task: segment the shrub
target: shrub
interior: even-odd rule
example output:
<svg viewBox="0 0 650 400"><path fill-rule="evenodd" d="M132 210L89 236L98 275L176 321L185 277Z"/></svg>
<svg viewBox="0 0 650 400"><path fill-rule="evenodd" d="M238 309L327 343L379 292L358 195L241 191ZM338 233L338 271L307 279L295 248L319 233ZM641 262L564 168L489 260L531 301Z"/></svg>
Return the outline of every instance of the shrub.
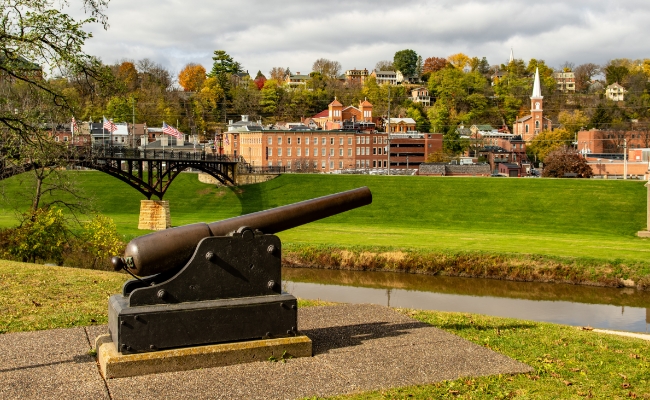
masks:
<svg viewBox="0 0 650 400"><path fill-rule="evenodd" d="M8 230L6 238L7 252L18 259L35 263L38 260L49 261L53 261L61 265L63 261L63 251L67 246L68 232L62 210L55 208L46 209L40 208L34 212L23 214L23 221L18 227Z"/></svg>

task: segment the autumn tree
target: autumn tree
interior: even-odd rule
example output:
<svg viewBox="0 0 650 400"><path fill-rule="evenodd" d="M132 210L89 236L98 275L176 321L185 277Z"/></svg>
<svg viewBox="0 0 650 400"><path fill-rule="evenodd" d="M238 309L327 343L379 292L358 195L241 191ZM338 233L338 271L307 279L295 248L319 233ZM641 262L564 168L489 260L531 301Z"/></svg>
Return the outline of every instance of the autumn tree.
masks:
<svg viewBox="0 0 650 400"><path fill-rule="evenodd" d="M337 61L330 60L323 58L319 58L314 62L312 67L312 71L318 72L324 76L332 79L337 77L340 73L341 69L341 64Z"/></svg>
<svg viewBox="0 0 650 400"><path fill-rule="evenodd" d="M605 67L603 71L606 77L606 81L608 85L615 83L622 83L624 79L630 72L630 71L626 66L622 65L611 64Z"/></svg>
<svg viewBox="0 0 650 400"><path fill-rule="evenodd" d="M570 133L574 135L579 131L587 126L589 122L589 117L579 110L570 111L562 110L558 116L558 120L564 129L565 129Z"/></svg>
<svg viewBox="0 0 650 400"><path fill-rule="evenodd" d="M287 71L289 71L289 68L279 67L274 67L269 71L270 78L268 79L273 80L274 80L278 82L285 82L288 76Z"/></svg>
<svg viewBox="0 0 650 400"><path fill-rule="evenodd" d="M463 69L467 66L469 65L471 58L463 53L458 53L456 54L450 55L447 59L450 64L454 66L454 67L462 70Z"/></svg>
<svg viewBox="0 0 650 400"><path fill-rule="evenodd" d="M535 137L527 148L527 151L531 154L535 155L538 160L546 162L546 157L551 153L556 150L570 145L574 138L574 134L568 130L563 128L559 128L551 131L545 130L543 131Z"/></svg>
<svg viewBox="0 0 650 400"><path fill-rule="evenodd" d="M411 77L415 75L417 68L418 55L414 50L408 49L399 51L394 54L393 65L395 70L401 72L404 77Z"/></svg>
<svg viewBox="0 0 650 400"><path fill-rule="evenodd" d="M578 153L566 146L564 146L549 153L544 162L543 177L554 177L561 178L570 173L577 174L577 177L582 178L590 178L593 174L592 169L584 158Z"/></svg>
<svg viewBox="0 0 650 400"><path fill-rule="evenodd" d="M600 66L592 63L586 63L578 66L574 69L575 81L576 92L582 93L586 92L592 79L600 73Z"/></svg>
<svg viewBox="0 0 650 400"><path fill-rule="evenodd" d="M3 0L0 4L0 12L2 16L2 32L0 36L0 73L3 77L0 90L2 100L0 104L0 133L5 148L12 143L21 143L26 147L37 141L35 136L41 137L42 127L50 110L44 114L43 108L31 109L23 107L21 103L29 94L43 99L57 109L71 115L74 111L61 91L47 79L47 75L78 76L80 85L92 86L101 77L100 64L98 60L86 54L83 50L84 43L90 36L86 29L89 24L100 22L108 26L104 11L108 1L104 0L84 0L83 4L91 17L78 20L66 13L68 6L67 2L56 3L50 0Z"/></svg>
<svg viewBox="0 0 650 400"><path fill-rule="evenodd" d="M263 88L265 81L266 83L267 78L258 70L258 72L254 80L255 85L257 86L258 90L260 90Z"/></svg>
<svg viewBox="0 0 650 400"><path fill-rule="evenodd" d="M427 73L427 72L431 73L436 72L446 67L449 63L446 58L438 57L430 57L425 59L423 67L423 73Z"/></svg>
<svg viewBox="0 0 650 400"><path fill-rule="evenodd" d="M375 66L375 70L378 71L395 71L395 68L393 64L393 61L387 60L381 60L383 61L378 61Z"/></svg>
<svg viewBox="0 0 650 400"><path fill-rule="evenodd" d="M189 63L181 70L178 76L178 80L179 84L183 87L184 91L193 92L198 92L201 88L206 78L206 72L205 68L201 65L193 63Z"/></svg>

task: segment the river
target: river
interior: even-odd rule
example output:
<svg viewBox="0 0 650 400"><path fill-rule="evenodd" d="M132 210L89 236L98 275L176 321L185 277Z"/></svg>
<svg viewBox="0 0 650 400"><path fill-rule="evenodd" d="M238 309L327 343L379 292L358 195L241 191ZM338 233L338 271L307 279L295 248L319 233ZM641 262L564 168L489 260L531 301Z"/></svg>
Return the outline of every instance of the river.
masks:
<svg viewBox="0 0 650 400"><path fill-rule="evenodd" d="M562 284L506 281L382 272L369 272L298 268L283 268L283 289L299 298L349 303L370 303L396 307L430 310L465 312L571 325L623 331L648 333L650 328L650 292L628 288L622 289Z"/></svg>

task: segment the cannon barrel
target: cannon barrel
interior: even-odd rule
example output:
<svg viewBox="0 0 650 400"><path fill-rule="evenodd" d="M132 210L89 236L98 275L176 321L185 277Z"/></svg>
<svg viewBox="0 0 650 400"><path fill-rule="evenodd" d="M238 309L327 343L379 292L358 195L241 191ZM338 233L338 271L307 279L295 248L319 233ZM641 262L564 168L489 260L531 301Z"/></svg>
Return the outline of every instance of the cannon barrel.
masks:
<svg viewBox="0 0 650 400"><path fill-rule="evenodd" d="M126 248L124 257L128 270L135 275L146 276L164 272L173 268L184 265L190 260L199 241L205 237L214 236L224 236L242 227L247 227L258 230L266 234L273 234L372 203L372 194L366 186L356 189L300 202L211 223L197 223L169 229L141 236L130 241Z"/></svg>

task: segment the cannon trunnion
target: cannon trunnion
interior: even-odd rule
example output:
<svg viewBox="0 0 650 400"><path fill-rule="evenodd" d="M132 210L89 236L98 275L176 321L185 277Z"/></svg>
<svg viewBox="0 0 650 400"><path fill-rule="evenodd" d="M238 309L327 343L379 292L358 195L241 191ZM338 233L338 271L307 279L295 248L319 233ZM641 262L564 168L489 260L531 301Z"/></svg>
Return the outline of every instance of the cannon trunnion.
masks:
<svg viewBox="0 0 650 400"><path fill-rule="evenodd" d="M297 303L296 298L281 291L281 242L277 236L263 234L247 228L241 228L229 236L207 237L200 241L190 261L180 269L140 279L134 279L124 283L122 295L111 295L109 302L109 331L116 348L123 354L146 352L183 347L236 341L295 336L297 332Z"/></svg>

